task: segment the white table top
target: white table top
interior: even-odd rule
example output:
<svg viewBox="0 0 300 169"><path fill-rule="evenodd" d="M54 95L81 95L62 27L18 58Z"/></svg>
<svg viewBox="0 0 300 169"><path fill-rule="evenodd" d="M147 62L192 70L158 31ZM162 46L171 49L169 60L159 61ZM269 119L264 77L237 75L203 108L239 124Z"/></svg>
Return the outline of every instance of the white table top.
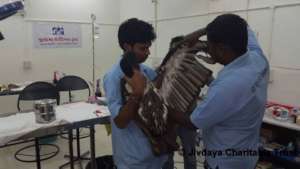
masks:
<svg viewBox="0 0 300 169"><path fill-rule="evenodd" d="M4 145L8 143L13 140L15 140L29 133L37 130L43 128L47 128L64 124L72 123L92 119L102 118L110 115L107 106L102 106L95 104L91 104L83 102L78 102L74 103L62 105L56 107L56 120L50 123L44 124L40 124L35 122L35 117L34 112L23 113L19 113L9 116L0 118L0 145ZM98 109L101 113L96 115L94 112Z"/></svg>
<svg viewBox="0 0 300 169"><path fill-rule="evenodd" d="M0 146L8 143L13 140L15 140L27 134L42 128L47 128L64 124L68 124L83 121L85 120L101 118L109 116L110 114L107 106L102 106L95 104L91 104L83 102L79 102L75 103L68 104L56 106L56 120L50 123L44 124L40 124L35 122L35 117L34 112L23 113L19 113L5 117L0 117ZM295 124L290 122L276 120L267 112L266 112L263 119L263 122L269 124L293 130L300 131L300 125ZM98 114L98 117L94 112L98 110L103 113Z"/></svg>

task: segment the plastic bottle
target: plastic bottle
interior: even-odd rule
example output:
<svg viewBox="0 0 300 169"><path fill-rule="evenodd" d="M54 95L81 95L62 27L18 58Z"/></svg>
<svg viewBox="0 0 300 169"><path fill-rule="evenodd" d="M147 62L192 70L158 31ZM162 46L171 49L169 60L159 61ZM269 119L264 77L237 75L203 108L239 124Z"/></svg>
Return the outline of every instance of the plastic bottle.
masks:
<svg viewBox="0 0 300 169"><path fill-rule="evenodd" d="M101 97L102 95L100 88L100 79L97 79L96 83L96 87L95 96L97 97Z"/></svg>
<svg viewBox="0 0 300 169"><path fill-rule="evenodd" d="M53 83L56 84L57 84L58 81L57 72L58 71L54 71L53 78Z"/></svg>

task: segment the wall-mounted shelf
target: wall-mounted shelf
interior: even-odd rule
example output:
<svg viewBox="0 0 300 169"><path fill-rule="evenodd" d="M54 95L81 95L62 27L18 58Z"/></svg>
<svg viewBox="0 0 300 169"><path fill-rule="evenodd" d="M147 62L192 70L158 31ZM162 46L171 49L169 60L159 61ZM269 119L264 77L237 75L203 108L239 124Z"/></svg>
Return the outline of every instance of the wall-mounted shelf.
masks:
<svg viewBox="0 0 300 169"><path fill-rule="evenodd" d="M293 130L300 131L300 125L298 125L294 123L292 123L288 121L280 121L273 118L271 116L266 113L265 114L263 120L263 122L269 124L285 128Z"/></svg>

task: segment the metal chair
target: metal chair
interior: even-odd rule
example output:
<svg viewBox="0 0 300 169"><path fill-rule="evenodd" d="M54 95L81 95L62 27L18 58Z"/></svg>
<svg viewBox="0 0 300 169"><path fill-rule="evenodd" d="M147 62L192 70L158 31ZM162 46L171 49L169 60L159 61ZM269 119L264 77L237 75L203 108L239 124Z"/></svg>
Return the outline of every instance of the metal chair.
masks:
<svg viewBox="0 0 300 169"><path fill-rule="evenodd" d="M17 103L17 107L19 111L21 111L20 104L21 101L33 101L43 99L56 99L57 103L58 104L59 104L60 98L59 99L59 94L55 86L50 83L46 82L34 82L23 89L19 95ZM49 159L55 156L59 153L59 149L60 150L58 146L53 144L43 143L38 142L38 143L33 144L22 148L18 150L15 154L15 158L19 161L24 162L37 162L36 158L32 159L23 159L20 157L35 157L36 154L30 154L25 152L31 148L35 148L36 144L38 144L40 150L43 146L45 148L47 147L55 150L45 153L41 153L40 156L39 160L42 161ZM45 141L45 139L41 139L40 141Z"/></svg>
<svg viewBox="0 0 300 169"><path fill-rule="evenodd" d="M81 90L88 90L88 96L90 96L91 92L88 84L85 80L80 77L72 75L68 75L70 76L65 76L58 81L56 85L58 91L62 92L66 92L66 90L69 94L69 102L72 102L72 91ZM77 155L77 157L74 157L74 161L78 161L80 165L81 169L82 167L81 160L90 160L89 158L85 158L89 153L89 151L85 152L86 153L81 154L80 149L80 139L89 137L89 133L88 135L80 136L80 130L78 129L76 129L76 136L73 138L76 139ZM68 162L59 167L60 169L70 164L70 162ZM66 138L68 137L64 137L62 134L62 138L68 139ZM65 155L65 157L69 157L69 155Z"/></svg>
<svg viewBox="0 0 300 169"><path fill-rule="evenodd" d="M72 102L72 98L71 91L80 90L88 89L88 96L90 96L91 92L88 84L85 80L80 77L72 75L67 75L69 76L65 76L58 81L56 85L58 91L68 91L69 93L69 102Z"/></svg>

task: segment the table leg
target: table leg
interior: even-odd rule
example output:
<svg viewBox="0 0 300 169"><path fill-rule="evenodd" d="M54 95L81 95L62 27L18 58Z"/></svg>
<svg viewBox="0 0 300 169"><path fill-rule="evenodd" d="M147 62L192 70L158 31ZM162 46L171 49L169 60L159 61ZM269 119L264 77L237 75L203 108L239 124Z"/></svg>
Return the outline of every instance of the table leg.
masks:
<svg viewBox="0 0 300 169"><path fill-rule="evenodd" d="M80 144L80 132L78 127L76 130L76 140L77 154L77 158L79 162L80 169L83 169L81 161L81 157Z"/></svg>
<svg viewBox="0 0 300 169"><path fill-rule="evenodd" d="M71 128L68 132L69 142L69 147L70 161L70 165L71 169L74 169L74 165L73 150L73 135L72 130Z"/></svg>
<svg viewBox="0 0 300 169"><path fill-rule="evenodd" d="M91 169L97 169L97 165L95 159L95 129L93 124L91 127L90 125L90 147L91 151L90 149L91 153Z"/></svg>
<svg viewBox="0 0 300 169"><path fill-rule="evenodd" d="M36 158L37 169L41 169L40 153L39 140L39 138L35 138L35 144Z"/></svg>

